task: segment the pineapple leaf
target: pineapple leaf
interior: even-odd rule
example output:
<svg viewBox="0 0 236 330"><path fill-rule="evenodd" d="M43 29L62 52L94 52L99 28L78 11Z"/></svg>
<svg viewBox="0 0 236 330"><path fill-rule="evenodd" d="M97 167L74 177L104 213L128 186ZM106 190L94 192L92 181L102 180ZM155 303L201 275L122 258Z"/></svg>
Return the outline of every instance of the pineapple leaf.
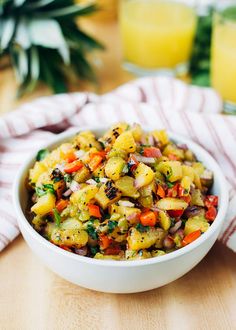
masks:
<svg viewBox="0 0 236 330"><path fill-rule="evenodd" d="M7 48L14 34L15 28L15 22L13 18L6 18L8 19L3 19L2 24L2 28L0 44L0 53Z"/></svg>
<svg viewBox="0 0 236 330"><path fill-rule="evenodd" d="M59 24L56 20L48 19L36 19L29 23L30 38L33 44L36 45L45 47L58 49L65 64L69 64L70 60L69 51L68 46L62 32L61 28Z"/></svg>
<svg viewBox="0 0 236 330"><path fill-rule="evenodd" d="M0 56L8 56L11 61L16 78L20 86L18 94L20 96L27 92L31 92L37 85L39 81L46 83L56 93L65 92L67 89L67 81L71 74L75 73L80 78L96 81L95 75L86 55L95 49L104 49L103 45L89 35L82 31L77 22L76 17L80 17L94 12L97 8L96 4L82 5L78 5L72 0L0 0Z"/></svg>
<svg viewBox="0 0 236 330"><path fill-rule="evenodd" d="M77 16L86 15L93 13L97 8L97 6L93 4L89 5L73 5L66 8L61 8L49 11L44 13L44 17L56 18L61 19L67 19L72 18Z"/></svg>
<svg viewBox="0 0 236 330"><path fill-rule="evenodd" d="M36 1L33 3L27 3L26 8L29 9L34 10L42 8L54 2L56 0L38 0L40 1Z"/></svg>
<svg viewBox="0 0 236 330"><path fill-rule="evenodd" d="M19 44L22 48L27 49L31 46L31 40L28 27L28 21L24 18L23 18L19 21L18 26L18 27L16 31L15 39L15 43Z"/></svg>

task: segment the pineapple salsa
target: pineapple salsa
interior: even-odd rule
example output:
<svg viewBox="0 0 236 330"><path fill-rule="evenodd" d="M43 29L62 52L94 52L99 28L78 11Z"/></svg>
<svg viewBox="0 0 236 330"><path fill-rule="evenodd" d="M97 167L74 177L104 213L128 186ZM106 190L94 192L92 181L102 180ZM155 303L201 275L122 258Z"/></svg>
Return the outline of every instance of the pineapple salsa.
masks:
<svg viewBox="0 0 236 330"><path fill-rule="evenodd" d="M131 260L144 259L163 255L188 245L207 231L217 214L218 197L213 195L209 194L213 181L213 173L204 167L202 163L198 161L192 151L185 145L180 145L170 141L165 130L154 130L145 134L139 124L129 125L125 123L114 124L102 137L97 137L90 131L83 131L78 134L70 141L62 144L57 148L51 151L45 149L38 152L36 162L30 170L27 185L30 197L28 213L31 222L34 229L52 243L70 252L84 256L100 259Z"/></svg>

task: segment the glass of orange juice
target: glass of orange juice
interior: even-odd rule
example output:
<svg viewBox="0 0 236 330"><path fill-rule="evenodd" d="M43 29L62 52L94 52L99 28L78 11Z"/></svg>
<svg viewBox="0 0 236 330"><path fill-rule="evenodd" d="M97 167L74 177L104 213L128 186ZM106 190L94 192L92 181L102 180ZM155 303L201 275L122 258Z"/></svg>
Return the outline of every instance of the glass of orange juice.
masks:
<svg viewBox="0 0 236 330"><path fill-rule="evenodd" d="M211 82L213 87L217 90L224 100L224 111L227 113L236 114L236 0L232 1L222 1L222 3L216 7L216 10L213 21L213 30L211 50Z"/></svg>
<svg viewBox="0 0 236 330"><path fill-rule="evenodd" d="M119 14L120 26L124 60L124 68L138 75L150 75L160 73L168 74L173 76L184 74L188 71L188 65L196 29L197 16L193 7L188 5L188 1L168 0L121 0Z"/></svg>

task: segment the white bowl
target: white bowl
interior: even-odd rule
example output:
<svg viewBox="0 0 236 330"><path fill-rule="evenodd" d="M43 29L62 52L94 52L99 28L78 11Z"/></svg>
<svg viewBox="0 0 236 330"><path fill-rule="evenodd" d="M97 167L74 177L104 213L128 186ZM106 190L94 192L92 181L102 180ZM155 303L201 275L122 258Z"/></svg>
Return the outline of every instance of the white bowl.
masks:
<svg viewBox="0 0 236 330"><path fill-rule="evenodd" d="M25 187L25 181L29 169L35 161L35 155L32 155L25 163L20 170L15 181L13 194L15 207L19 226L24 238L34 253L53 271L65 279L80 286L94 290L113 293L128 293L141 292L160 287L173 281L184 275L200 262L210 249L216 240L220 232L228 206L228 192L224 175L216 162L206 151L196 144L189 140L178 135L170 133L169 135L171 139L180 143L185 143L195 154L200 161L202 161L207 168L213 171L214 177L213 194L219 195L219 205L218 214L215 220L206 233L189 245L178 250L162 256L144 260L130 261L98 260L77 255L66 251L52 244L35 231L29 223L24 214L27 203L28 193ZM45 147L52 149L61 143L74 135L74 133L70 132L58 135L52 142ZM98 135L101 135L107 128L102 128L86 127L79 130L90 129ZM151 130L146 127L146 131Z"/></svg>

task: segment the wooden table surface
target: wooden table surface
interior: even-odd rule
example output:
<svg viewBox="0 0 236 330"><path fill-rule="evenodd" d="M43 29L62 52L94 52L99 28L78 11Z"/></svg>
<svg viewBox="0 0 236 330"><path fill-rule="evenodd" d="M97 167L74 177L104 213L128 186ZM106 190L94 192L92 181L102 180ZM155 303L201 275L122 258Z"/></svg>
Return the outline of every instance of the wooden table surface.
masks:
<svg viewBox="0 0 236 330"><path fill-rule="evenodd" d="M25 330L68 329L93 330L140 329L203 330L207 329L222 330L236 329L236 261L235 254L217 242L210 252L199 265L182 278L164 287L144 293L124 295L116 295L100 293L84 289L69 283L51 272L34 256L24 241L20 236L0 254L0 330ZM107 52L103 54L96 54L101 66L98 69L99 87L95 88L87 83L82 86L72 85L71 90L85 89L94 90L100 93L108 91L133 78L129 74L124 72L120 67L121 53L116 23L96 24L85 22L87 28L91 31L107 45ZM15 100L16 87L12 72L8 70L0 71L0 112L2 113L10 111L22 103L43 95L49 95L50 91L42 86L34 93L18 101Z"/></svg>

